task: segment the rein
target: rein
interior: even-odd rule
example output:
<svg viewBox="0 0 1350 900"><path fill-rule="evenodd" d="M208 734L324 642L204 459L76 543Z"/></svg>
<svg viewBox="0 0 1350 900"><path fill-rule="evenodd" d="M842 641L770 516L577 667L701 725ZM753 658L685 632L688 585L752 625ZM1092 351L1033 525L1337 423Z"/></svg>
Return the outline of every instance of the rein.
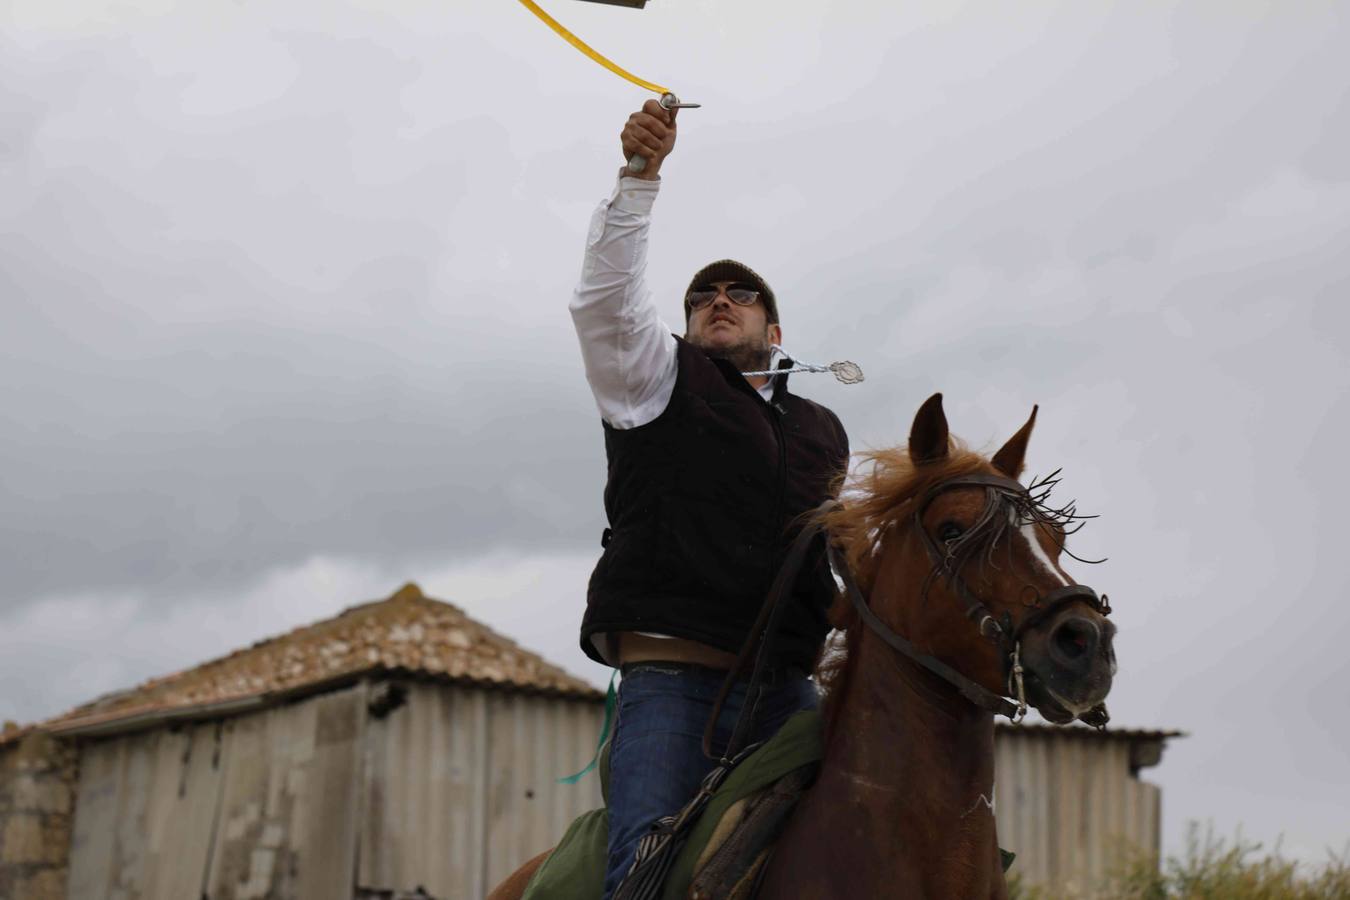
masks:
<svg viewBox="0 0 1350 900"><path fill-rule="evenodd" d="M702 749L705 756L726 763L739 752L753 722L757 705L763 690L762 683L773 636L776 632L781 610L805 559L811 542L825 530L818 514L824 512L834 501L827 501L813 513L811 520L795 538L772 584L767 596L733 667L729 670L720 690L704 732ZM720 755L712 753L712 744L718 719L739 675L745 670L753 652L755 660L745 699L729 742Z"/></svg>
<svg viewBox="0 0 1350 900"><path fill-rule="evenodd" d="M1017 703L976 683L933 656L920 653L910 641L894 631L872 612L860 590L851 571L832 542L828 548L831 565L840 574L852 604L863 622L884 642L902 654L955 687L970 703L997 715L1003 715L1015 722L1020 722L1027 709L1020 662L1020 650L1015 647L1010 676Z"/></svg>

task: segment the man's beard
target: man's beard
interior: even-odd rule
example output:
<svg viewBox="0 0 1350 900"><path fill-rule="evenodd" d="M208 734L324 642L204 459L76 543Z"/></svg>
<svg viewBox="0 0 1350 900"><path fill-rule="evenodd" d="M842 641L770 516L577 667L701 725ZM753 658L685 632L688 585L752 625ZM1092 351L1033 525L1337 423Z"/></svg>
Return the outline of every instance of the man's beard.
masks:
<svg viewBox="0 0 1350 900"><path fill-rule="evenodd" d="M763 371L769 368L771 357L771 349L766 331L764 336L756 338L752 337L732 345L724 346L711 346L690 338L691 343L703 350L710 357L716 359L724 359L730 362L741 372L756 371Z"/></svg>

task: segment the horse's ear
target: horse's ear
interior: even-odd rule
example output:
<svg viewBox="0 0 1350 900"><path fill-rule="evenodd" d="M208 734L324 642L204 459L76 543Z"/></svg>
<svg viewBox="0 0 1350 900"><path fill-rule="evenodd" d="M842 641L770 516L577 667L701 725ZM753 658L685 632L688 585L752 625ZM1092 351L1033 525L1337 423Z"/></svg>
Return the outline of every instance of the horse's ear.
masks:
<svg viewBox="0 0 1350 900"><path fill-rule="evenodd" d="M995 455L992 460L993 467L1005 475L1014 479L1018 478L1023 470L1025 454L1029 440L1036 418L1038 406L1034 406L1030 417L1022 427Z"/></svg>
<svg viewBox="0 0 1350 900"><path fill-rule="evenodd" d="M949 437L948 424L942 406L942 395L940 392L931 396L919 409L914 420L909 439L909 452L911 460L917 464L932 462L945 458L949 451Z"/></svg>

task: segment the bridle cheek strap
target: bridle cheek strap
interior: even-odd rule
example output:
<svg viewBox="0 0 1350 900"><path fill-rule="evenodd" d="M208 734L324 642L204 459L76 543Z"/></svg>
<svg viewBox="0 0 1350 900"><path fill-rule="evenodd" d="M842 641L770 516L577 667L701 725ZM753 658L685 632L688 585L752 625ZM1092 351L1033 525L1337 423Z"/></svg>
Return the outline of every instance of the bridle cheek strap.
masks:
<svg viewBox="0 0 1350 900"><path fill-rule="evenodd" d="M981 635L1003 645L1005 655L1011 655L1011 648L1007 646L1008 631L992 614L960 576L952 546L941 547L924 527L923 517L929 506L937 496L949 490L961 487L983 487L986 493L986 502L979 519L967 532L973 534L981 533L1004 507L999 501L1001 494L1025 494L1025 488L1013 479L995 475L976 473L946 480L932 486L921 496L912 516L912 524L932 563L934 573L939 574L947 580L951 589L964 605L967 618L976 623Z"/></svg>

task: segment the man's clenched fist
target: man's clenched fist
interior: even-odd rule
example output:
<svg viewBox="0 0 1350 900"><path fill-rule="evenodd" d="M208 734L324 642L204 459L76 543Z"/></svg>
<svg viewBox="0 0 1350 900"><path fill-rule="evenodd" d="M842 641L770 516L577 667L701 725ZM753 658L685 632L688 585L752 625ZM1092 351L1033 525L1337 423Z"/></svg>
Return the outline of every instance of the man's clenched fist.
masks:
<svg viewBox="0 0 1350 900"><path fill-rule="evenodd" d="M675 120L678 109L665 109L656 99L645 101L643 109L630 115L621 132L620 139L626 160L636 154L647 161L646 168L635 177L651 180L656 180L662 161L672 152L676 138L676 127Z"/></svg>

